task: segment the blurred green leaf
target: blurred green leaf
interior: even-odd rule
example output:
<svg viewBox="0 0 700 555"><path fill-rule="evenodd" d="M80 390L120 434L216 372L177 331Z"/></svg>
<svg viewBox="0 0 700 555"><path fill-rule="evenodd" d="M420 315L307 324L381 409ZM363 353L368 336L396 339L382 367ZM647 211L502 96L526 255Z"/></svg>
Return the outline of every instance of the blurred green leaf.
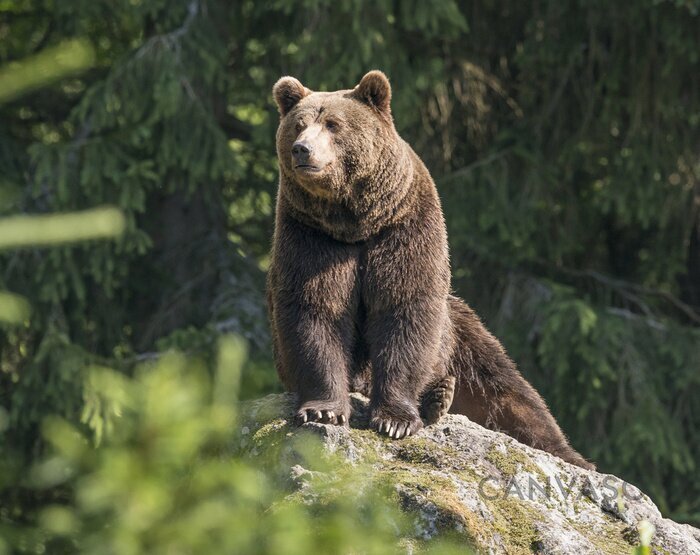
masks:
<svg viewBox="0 0 700 555"><path fill-rule="evenodd" d="M43 246L103 238L115 238L121 235L125 228L125 219L123 214L119 209L107 207L63 214L32 216L16 216L0 219L0 249L14 248L32 246Z"/></svg>
<svg viewBox="0 0 700 555"><path fill-rule="evenodd" d="M21 95L50 84L57 80L80 72L90 68L94 64L95 56L93 46L86 40L80 39L66 41L43 51L31 57L0 67L0 104L14 99Z"/></svg>
<svg viewBox="0 0 700 555"><path fill-rule="evenodd" d="M6 292L0 291L0 322L4 322L14 324L20 324L27 321L31 312L31 308L29 302L22 296Z"/></svg>

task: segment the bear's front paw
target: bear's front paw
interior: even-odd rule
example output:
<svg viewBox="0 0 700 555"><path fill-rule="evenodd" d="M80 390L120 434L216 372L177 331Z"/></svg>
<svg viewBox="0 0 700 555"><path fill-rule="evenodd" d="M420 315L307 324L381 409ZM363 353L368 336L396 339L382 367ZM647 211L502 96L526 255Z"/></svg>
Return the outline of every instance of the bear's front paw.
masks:
<svg viewBox="0 0 700 555"><path fill-rule="evenodd" d="M422 428L423 424L416 409L412 407L399 406L381 406L372 408L370 415L370 427L379 433L388 435L390 438L399 439L409 436Z"/></svg>
<svg viewBox="0 0 700 555"><path fill-rule="evenodd" d="M337 425L347 425L350 419L351 409L348 402L328 400L311 400L301 404L294 417L295 424L299 426L308 422L316 422Z"/></svg>

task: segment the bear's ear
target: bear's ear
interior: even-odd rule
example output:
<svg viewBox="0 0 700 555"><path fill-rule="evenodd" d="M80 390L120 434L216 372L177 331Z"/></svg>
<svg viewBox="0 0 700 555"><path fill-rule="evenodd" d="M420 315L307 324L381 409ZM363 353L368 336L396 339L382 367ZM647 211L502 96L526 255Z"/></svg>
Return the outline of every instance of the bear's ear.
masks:
<svg viewBox="0 0 700 555"><path fill-rule="evenodd" d="M312 92L303 86L301 82L291 76L286 76L279 79L274 85L272 90L274 99L277 104L280 114L284 116L303 98Z"/></svg>
<svg viewBox="0 0 700 555"><path fill-rule="evenodd" d="M355 87L354 94L358 99L375 108L384 115L390 115L391 87L388 79L384 73L378 70L373 70L364 75L359 84Z"/></svg>

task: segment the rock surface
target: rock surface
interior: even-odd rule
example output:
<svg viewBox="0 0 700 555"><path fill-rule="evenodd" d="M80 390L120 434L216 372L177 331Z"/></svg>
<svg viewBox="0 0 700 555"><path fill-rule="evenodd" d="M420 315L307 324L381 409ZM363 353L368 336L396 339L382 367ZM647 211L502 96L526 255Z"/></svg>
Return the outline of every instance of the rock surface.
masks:
<svg viewBox="0 0 700 555"><path fill-rule="evenodd" d="M242 412L241 449L252 457L261 457L273 449L289 482L298 493L308 491L310 477L320 472L303 467L295 456L295 438L310 433L320 438L323 452L351 466L369 465L373 475L385 476L394 489L401 506L413 521L414 539L425 541L442 534L458 534L479 553L628 554L639 542L638 526L643 520L653 524L652 552L660 554L700 554L700 530L663 518L651 499L636 488L613 476L580 469L544 452L530 448L503 434L487 430L460 415L448 415L437 424L423 429L414 437L397 441L383 438L367 429L367 399L353 395L354 413L350 428L311 423L297 429L289 425L295 398L282 393L246 403ZM313 496L291 494L290 498L313 502ZM329 480L335 472L332 467L324 470Z"/></svg>

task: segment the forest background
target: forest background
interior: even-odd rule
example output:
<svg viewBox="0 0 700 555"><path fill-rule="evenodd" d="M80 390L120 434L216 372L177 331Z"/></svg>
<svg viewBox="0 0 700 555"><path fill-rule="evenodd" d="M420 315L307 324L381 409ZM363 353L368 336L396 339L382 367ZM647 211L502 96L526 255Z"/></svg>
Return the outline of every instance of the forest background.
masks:
<svg viewBox="0 0 700 555"><path fill-rule="evenodd" d="M353 87L368 69L381 69L392 79L395 126L428 165L437 183L449 231L454 290L476 309L545 399L578 451L647 492L668 517L700 524L700 24L698 0L644 0L612 4L601 0L479 1L318 0L257 2L204 0L2 0L0 8L0 291L0 517L6 545L31 551L51 541L89 542L78 494L80 478L103 469L105 444L131 452L142 431L134 424L123 433L125 412L143 424L140 404L154 387L147 376L192 375L215 391L221 360L246 361L236 373L235 397L252 398L281 390L273 369L264 300L264 275L268 260L276 189L275 130L279 119L269 91L280 75L294 75L314 91ZM77 436L91 446L64 475L45 469ZM160 399L172 411L168 431L188 429L177 402ZM211 399L211 391L193 402L199 412ZM52 219L47 215L76 212L76 220Z"/></svg>

